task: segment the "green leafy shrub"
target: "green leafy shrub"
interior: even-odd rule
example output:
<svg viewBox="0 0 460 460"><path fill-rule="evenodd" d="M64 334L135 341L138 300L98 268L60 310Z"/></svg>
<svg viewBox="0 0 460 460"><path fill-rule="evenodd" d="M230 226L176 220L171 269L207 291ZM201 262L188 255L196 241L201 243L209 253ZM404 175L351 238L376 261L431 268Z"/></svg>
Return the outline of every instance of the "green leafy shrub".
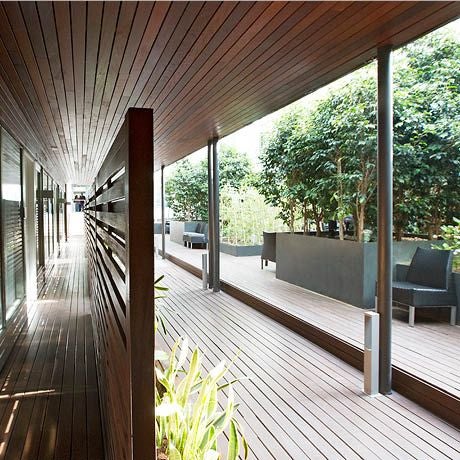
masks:
<svg viewBox="0 0 460 460"><path fill-rule="evenodd" d="M173 347L170 355L158 350L155 355L157 362L155 366L156 378L155 401L156 434L157 450L157 459L180 460L219 460L223 458L217 449L217 440L228 428L228 437L227 460L237 460L241 449L246 460L248 454L248 446L240 426L235 418L238 405L235 403L233 385L237 380L221 383L230 366L223 361L205 376L202 370L202 354L196 347L192 352L188 369L183 371L189 352L188 340L179 338ZM222 411L219 407L219 395L225 387L229 391Z"/></svg>
<svg viewBox="0 0 460 460"><path fill-rule="evenodd" d="M452 250L454 255L453 263L453 267L454 271L460 271L460 219L456 218L453 219L456 225L442 226L441 228L442 232L442 236L444 240L441 246L434 246L441 249Z"/></svg>
<svg viewBox="0 0 460 460"><path fill-rule="evenodd" d="M221 217L222 225L221 229L223 242L240 245L253 245L262 244L262 239L263 231L284 231L288 229L278 217L279 209L266 204L263 196L253 187L237 190L230 187L225 187L221 193Z"/></svg>
<svg viewBox="0 0 460 460"><path fill-rule="evenodd" d="M160 308L157 304L155 310L154 331L157 331L159 325L160 325L165 336L167 332L162 312L162 309L165 308L170 309L162 304ZM162 280L164 279L164 275L160 275L154 282L154 291L160 291L160 295L155 293L154 299L156 300L161 299L166 297L166 293L169 289L161 284Z"/></svg>

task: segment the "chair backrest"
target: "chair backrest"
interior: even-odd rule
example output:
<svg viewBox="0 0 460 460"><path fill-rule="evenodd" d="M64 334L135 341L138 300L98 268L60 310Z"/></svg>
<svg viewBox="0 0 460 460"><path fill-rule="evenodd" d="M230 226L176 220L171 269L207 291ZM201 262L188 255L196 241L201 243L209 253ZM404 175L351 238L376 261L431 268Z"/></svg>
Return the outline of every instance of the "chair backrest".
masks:
<svg viewBox="0 0 460 460"><path fill-rule="evenodd" d="M208 224L206 223L202 223L202 225L201 232L199 233L203 233L206 237L208 233Z"/></svg>
<svg viewBox="0 0 460 460"><path fill-rule="evenodd" d="M203 225L203 223L199 222L196 226L195 233L203 233L202 229Z"/></svg>
<svg viewBox="0 0 460 460"><path fill-rule="evenodd" d="M426 249L418 247L411 262L407 276L407 281L417 284L430 287L447 290L452 269L452 252L448 250Z"/></svg>
<svg viewBox="0 0 460 460"><path fill-rule="evenodd" d="M262 259L266 259L271 261L276 262L276 232L263 232L263 241L262 256L261 254Z"/></svg>

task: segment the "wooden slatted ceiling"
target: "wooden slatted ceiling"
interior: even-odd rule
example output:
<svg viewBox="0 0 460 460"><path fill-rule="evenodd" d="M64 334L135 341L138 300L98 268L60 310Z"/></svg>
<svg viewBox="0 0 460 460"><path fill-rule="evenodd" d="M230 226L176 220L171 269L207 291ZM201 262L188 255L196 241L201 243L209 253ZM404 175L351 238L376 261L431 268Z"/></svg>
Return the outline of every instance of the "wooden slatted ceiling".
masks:
<svg viewBox="0 0 460 460"><path fill-rule="evenodd" d="M155 115L155 165L168 164L204 146L208 138L215 135L222 137L326 84L375 58L377 46L385 44L401 45L460 16L460 2L105 2L2 2L0 6L0 121L43 162L53 175L63 181L90 183L98 170L122 122L128 107L153 107Z"/></svg>

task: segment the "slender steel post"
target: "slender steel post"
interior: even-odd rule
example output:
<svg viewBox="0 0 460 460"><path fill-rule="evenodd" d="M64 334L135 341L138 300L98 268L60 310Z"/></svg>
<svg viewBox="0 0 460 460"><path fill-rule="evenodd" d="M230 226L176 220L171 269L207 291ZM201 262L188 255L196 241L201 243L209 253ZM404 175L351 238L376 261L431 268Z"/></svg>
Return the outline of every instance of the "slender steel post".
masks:
<svg viewBox="0 0 460 460"><path fill-rule="evenodd" d="M220 292L220 235L219 212L219 203L220 199L219 190L219 164L217 146L218 139L213 137L212 144L212 158L213 180L213 247L213 292Z"/></svg>
<svg viewBox="0 0 460 460"><path fill-rule="evenodd" d="M165 259L165 253L166 249L165 244L165 197L164 176L164 165L162 165L161 168L161 223L162 251L162 259Z"/></svg>
<svg viewBox="0 0 460 460"><path fill-rule="evenodd" d="M68 186L69 185L65 184L64 199L64 233L66 243L68 240L68 204L67 200L69 196L68 190Z"/></svg>
<svg viewBox="0 0 460 460"><path fill-rule="evenodd" d="M44 246L45 242L44 229L44 200L43 196L44 194L43 185L44 181L43 179L44 171L41 165L39 176L37 193L38 209L38 222L37 226L38 236L38 248L39 266L44 268L45 264L45 250ZM43 279L45 272L43 269Z"/></svg>
<svg viewBox="0 0 460 460"><path fill-rule="evenodd" d="M393 218L392 214L393 198L392 188L393 184L393 116L392 65L391 46L386 46L378 49L378 167L378 251L377 281L377 311L380 315L379 340L380 345L379 360L379 392L385 394L390 394L392 389L391 351L392 339L392 236Z"/></svg>
<svg viewBox="0 0 460 460"><path fill-rule="evenodd" d="M210 289L213 288L213 281L214 269L213 258L214 250L213 252L214 244L214 222L213 213L214 209L213 200L213 195L214 191L213 186L213 169L212 146L212 141L208 139L208 148L207 152L208 156L208 176L207 174L208 182L208 245L209 267L209 271L208 284Z"/></svg>

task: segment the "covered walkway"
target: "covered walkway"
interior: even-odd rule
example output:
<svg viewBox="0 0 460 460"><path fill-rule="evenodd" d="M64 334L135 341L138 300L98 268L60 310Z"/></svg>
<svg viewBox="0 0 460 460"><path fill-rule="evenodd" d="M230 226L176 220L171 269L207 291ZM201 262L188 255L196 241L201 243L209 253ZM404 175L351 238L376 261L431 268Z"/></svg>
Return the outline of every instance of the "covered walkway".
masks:
<svg viewBox="0 0 460 460"><path fill-rule="evenodd" d="M205 352L205 364L208 370L223 359L230 360L240 351L230 374L235 377L247 376L251 378L235 385L240 414L254 458L259 460L289 458L297 460L312 458L383 459L429 459L460 458L460 432L422 408L396 393L390 396L366 397L362 391L362 374L327 352L270 319L224 293L215 294L201 290L200 280L170 262L156 259L156 274L165 274L165 284L171 287L166 303L171 309L163 309L167 327L166 345L161 338L157 338L157 347L171 347L176 337L185 335Z"/></svg>
<svg viewBox="0 0 460 460"><path fill-rule="evenodd" d="M28 306L28 322L19 336L10 356L0 375L0 459L13 460L103 460L103 453L100 416L93 337L87 285L86 260L84 256L84 242L82 237L73 237L69 243L63 243L60 255L55 261L47 283L38 300Z"/></svg>

